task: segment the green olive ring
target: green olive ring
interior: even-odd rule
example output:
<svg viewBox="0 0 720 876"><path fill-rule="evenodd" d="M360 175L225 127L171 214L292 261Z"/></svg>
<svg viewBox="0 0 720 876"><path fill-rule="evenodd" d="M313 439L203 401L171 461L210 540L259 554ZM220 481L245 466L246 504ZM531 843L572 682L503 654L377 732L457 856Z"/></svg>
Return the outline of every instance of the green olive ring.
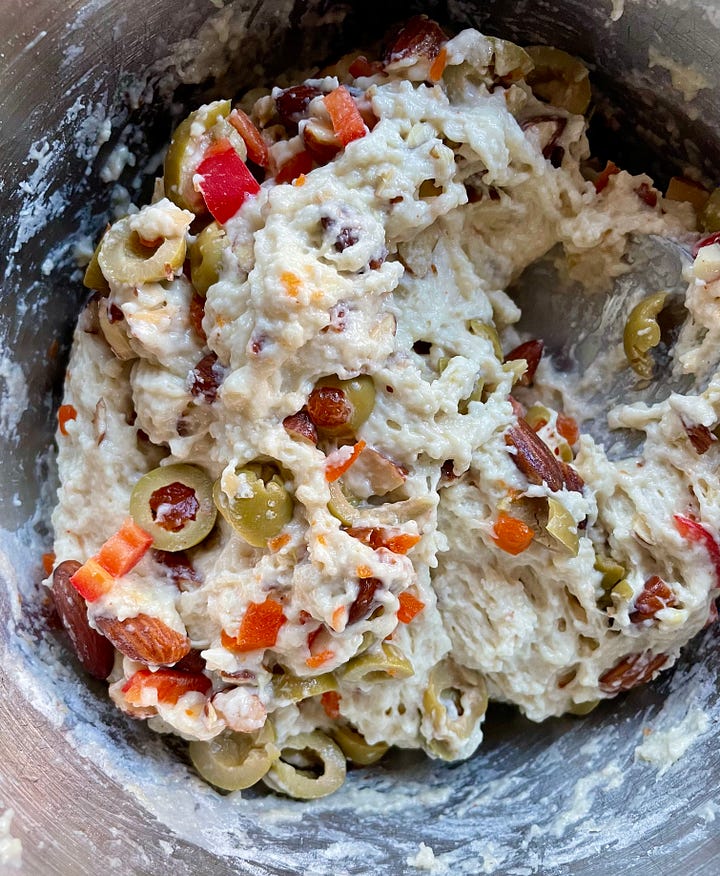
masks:
<svg viewBox="0 0 720 876"><path fill-rule="evenodd" d="M699 215L699 221L701 229L706 232L715 232L720 231L720 188L716 188L711 193L705 205Z"/></svg>
<svg viewBox="0 0 720 876"><path fill-rule="evenodd" d="M374 382L371 376L362 374L347 380L342 380L334 375L324 377L317 381L315 388L327 387L341 390L344 394L351 407L351 412L347 421L341 425L325 426L317 421L316 425L325 435L340 437L349 437L355 435L362 424L367 421L375 405L376 393Z"/></svg>
<svg viewBox="0 0 720 876"><path fill-rule="evenodd" d="M85 287L105 295L110 292L109 284L102 271L99 264L98 257L103 238L101 237L86 268L83 278L83 284Z"/></svg>
<svg viewBox="0 0 720 876"><path fill-rule="evenodd" d="M138 525L153 536L153 546L161 550L178 551L186 549L199 543L207 536L214 526L217 512L212 498L212 481L202 470L195 466L187 464L174 464L157 468L145 475L136 484L130 497L130 514ZM175 532L158 524L151 505L151 499L157 491L177 483L193 490L198 507L194 510L194 519L189 519Z"/></svg>
<svg viewBox="0 0 720 876"><path fill-rule="evenodd" d="M469 738L484 715L488 704L487 688L483 677L478 673L456 664L452 660L446 659L431 670L426 689L423 695L423 707L425 714L429 717L435 736L427 741L427 747L434 754L443 759L454 759L455 756L447 743L448 737ZM452 700L457 704L451 713L447 706Z"/></svg>
<svg viewBox="0 0 720 876"><path fill-rule="evenodd" d="M221 735L209 741L192 741L189 745L189 756L195 768L202 777L211 784L224 790L232 791L246 789L257 783L266 773L279 756L280 752L275 745L275 731L270 721L266 721L262 729L252 734L234 732Z"/></svg>
<svg viewBox="0 0 720 876"><path fill-rule="evenodd" d="M125 217L114 224L106 233L101 241L98 257L99 266L106 280L113 284L135 286L170 279L174 271L182 267L186 252L186 242L184 233L164 239L158 247L144 245L131 224L132 217Z"/></svg>
<svg viewBox="0 0 720 876"><path fill-rule="evenodd" d="M315 799L329 795L343 784L346 774L346 759L340 747L325 734L319 731L308 733L300 733L290 737L283 744L279 758L273 762L262 781L272 789L298 799ZM315 768L322 767L322 772L316 775Z"/></svg>
<svg viewBox="0 0 720 876"><path fill-rule="evenodd" d="M586 112L592 96L588 70L578 59L563 51L552 46L526 46L526 51L534 65L534 69L528 73L526 80L535 95L541 99L572 114L582 115Z"/></svg>
<svg viewBox="0 0 720 876"><path fill-rule="evenodd" d="M275 699L283 704L299 702L306 699L321 695L326 692L337 691L338 685L335 676L331 673L325 673L321 675L302 678L285 673L273 677L271 682Z"/></svg>
<svg viewBox="0 0 720 876"><path fill-rule="evenodd" d="M362 653L352 659L337 671L342 682L357 685L371 684L380 681L386 681L390 678L403 679L411 677L414 673L413 666L405 655L394 645L388 642L383 642L378 650Z"/></svg>
<svg viewBox="0 0 720 876"><path fill-rule="evenodd" d="M552 497L547 499L548 511L548 518L545 529L555 540L566 548L572 557L577 557L579 550L579 536L576 522L568 510L560 501Z"/></svg>
<svg viewBox="0 0 720 876"><path fill-rule="evenodd" d="M254 547L266 548L268 540L278 535L292 518L294 507L293 499L286 489L277 468L271 464L261 463L252 463L242 468L236 469L235 476L244 482L241 492L229 498L222 486L222 478L215 483L213 490L213 498L216 506L226 520L244 540ZM243 491L250 495L242 495Z"/></svg>
<svg viewBox="0 0 720 876"><path fill-rule="evenodd" d="M189 247L190 269L192 285L199 295L206 296L208 289L218 281L222 267L224 254L228 246L227 232L217 222L213 221L199 233L196 239Z"/></svg>
<svg viewBox="0 0 720 876"><path fill-rule="evenodd" d="M342 724L336 724L330 730L333 740L338 744L346 758L353 763L362 766L370 765L380 760L389 749L389 745L384 742L372 744L368 743L363 735L350 726Z"/></svg>
<svg viewBox="0 0 720 876"><path fill-rule="evenodd" d="M665 306L666 292L658 292L643 299L633 308L628 317L623 334L623 346L626 357L631 367L641 378L650 379L653 374L653 361L648 352L659 344L661 337L661 331L656 318Z"/></svg>

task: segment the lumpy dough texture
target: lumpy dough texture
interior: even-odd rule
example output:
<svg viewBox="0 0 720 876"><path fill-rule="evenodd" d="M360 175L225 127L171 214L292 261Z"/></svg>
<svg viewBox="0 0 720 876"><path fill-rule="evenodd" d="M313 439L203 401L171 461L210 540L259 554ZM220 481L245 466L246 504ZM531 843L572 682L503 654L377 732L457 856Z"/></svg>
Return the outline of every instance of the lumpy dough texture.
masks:
<svg viewBox="0 0 720 876"><path fill-rule="evenodd" d="M714 429L720 408L720 384L713 378L702 395L615 410L615 422L648 433L640 458L612 463L591 437L562 435L562 380L543 359L531 387L519 386L525 363L502 357L518 344L518 310L505 290L524 268L559 244L568 270L586 284L619 274L629 233L685 236L694 225L689 205L644 197L652 180L618 172L595 190L583 117L539 101L525 82L521 50L467 29L445 43L442 79L422 54L310 81L311 95L295 119L277 118L278 89L244 106L270 148L265 183L224 226L215 282L207 289L201 335L193 321L193 284L179 265L141 286L111 277L109 297L88 305L76 331L64 397L78 414L58 437L61 485L54 517L56 559L88 560L127 517L132 486L158 464L187 463L203 468L226 498L242 499L250 481L240 470L252 464L268 466L292 500L292 519L261 548L251 546L220 514L213 534L184 556L185 574L152 550L103 597L89 604L89 619L149 616L186 635L213 690L197 686L173 700L152 687L130 703L127 680L146 667L123 656L110 678L111 694L121 708L188 739L208 740L229 730L252 734L269 719L279 748L291 736L348 723L371 743L385 742L449 759L468 757L479 744L486 697L516 705L533 720L585 709L673 664L682 645L705 624L718 578L707 543L680 533L673 515L686 515L710 535L720 523L714 446L701 455L688 437L688 424ZM276 183L275 174L305 148L307 125L334 132L323 97L344 82L366 125L365 134L318 161L292 182ZM305 405L320 378L346 379L369 374L376 393L369 416L350 434L338 435L309 421ZM188 219L157 185L154 205L142 208L131 224L148 238L183 235L192 249ZM713 324L717 282L694 280L687 300L695 339ZM279 606L275 641L245 651L237 645L250 628L249 606ZM551 461L522 467L527 448L507 439L538 403L546 407L533 426ZM636 614L653 575L666 584L664 601L641 620ZM511 552L495 526L502 517L530 542ZM334 698L304 695L303 680L321 676ZM113 315L111 331L97 329L101 308Z"/></svg>

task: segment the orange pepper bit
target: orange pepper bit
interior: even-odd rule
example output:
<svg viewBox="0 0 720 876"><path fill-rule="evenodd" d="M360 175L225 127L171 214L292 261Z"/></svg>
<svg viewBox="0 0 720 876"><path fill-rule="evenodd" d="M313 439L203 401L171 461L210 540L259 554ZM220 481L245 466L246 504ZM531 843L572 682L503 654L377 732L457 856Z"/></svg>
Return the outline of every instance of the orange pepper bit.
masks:
<svg viewBox="0 0 720 876"><path fill-rule="evenodd" d="M521 520L501 512L493 528L493 539L502 550L513 555L518 555L528 548L534 537L534 531Z"/></svg>
<svg viewBox="0 0 720 876"><path fill-rule="evenodd" d="M56 557L54 552L50 552L42 554L42 564L46 575L49 576L53 571L54 566Z"/></svg>
<svg viewBox="0 0 720 876"><path fill-rule="evenodd" d="M241 653L274 647L279 631L286 620L282 604L269 597L262 603L250 603L241 622L237 635L234 639L222 631L221 640L223 646L237 653Z"/></svg>
<svg viewBox="0 0 720 876"><path fill-rule="evenodd" d="M324 650L315 655L312 655L306 659L306 665L310 668L318 668L334 657L334 652L330 650Z"/></svg>
<svg viewBox="0 0 720 876"><path fill-rule="evenodd" d="M440 81L447 65L447 49L443 47L434 60L429 71L428 77L431 82L436 83Z"/></svg>
<svg viewBox="0 0 720 876"><path fill-rule="evenodd" d="M280 550L291 541L289 533L283 533L267 541L271 551L276 552Z"/></svg>
<svg viewBox="0 0 720 876"><path fill-rule="evenodd" d="M345 447L335 451L327 457L325 467L325 476L327 481L331 483L339 479L355 462L366 446L366 442L361 439L352 448L348 454Z"/></svg>
<svg viewBox="0 0 720 876"><path fill-rule="evenodd" d="M306 174L302 173L292 181L292 185L296 187L301 187L305 184L306 180Z"/></svg>
<svg viewBox="0 0 720 876"><path fill-rule="evenodd" d="M422 601L406 590L398 595L399 607L397 614L398 621L406 624L411 622L415 616L424 609L425 605Z"/></svg>
<svg viewBox="0 0 720 876"><path fill-rule="evenodd" d="M302 280L295 274L285 270L280 276L280 280L285 289L286 294L291 298L295 299L299 298L299 294L302 287Z"/></svg>
<svg viewBox="0 0 720 876"><path fill-rule="evenodd" d="M557 422L556 427L559 434L572 446L576 444L580 436L580 431L577 422L571 417L560 412L557 417Z"/></svg>
<svg viewBox="0 0 720 876"><path fill-rule="evenodd" d="M317 543L321 545L322 546L326 546L327 542L327 541L325 537L322 533L317 536Z"/></svg>
<svg viewBox="0 0 720 876"><path fill-rule="evenodd" d="M331 622L332 629L338 632L344 629L344 622L346 615L346 610L344 606L338 606L333 612Z"/></svg>
<svg viewBox="0 0 720 876"><path fill-rule="evenodd" d="M67 436L66 424L71 420L75 420L77 417L77 412L74 406L70 404L62 404L58 410L58 417L59 431L63 436Z"/></svg>

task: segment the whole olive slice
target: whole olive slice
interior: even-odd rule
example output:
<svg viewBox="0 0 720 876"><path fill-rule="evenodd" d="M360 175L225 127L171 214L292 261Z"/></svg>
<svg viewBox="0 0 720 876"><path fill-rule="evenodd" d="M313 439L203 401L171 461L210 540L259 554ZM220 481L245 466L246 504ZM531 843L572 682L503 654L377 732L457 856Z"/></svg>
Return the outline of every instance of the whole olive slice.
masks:
<svg viewBox="0 0 720 876"><path fill-rule="evenodd" d="M212 481L200 468L187 464L174 464L160 467L143 476L134 487L130 501L130 512L136 523L153 536L153 547L167 551L180 551L197 544L207 536L214 525L217 513L212 494Z"/></svg>

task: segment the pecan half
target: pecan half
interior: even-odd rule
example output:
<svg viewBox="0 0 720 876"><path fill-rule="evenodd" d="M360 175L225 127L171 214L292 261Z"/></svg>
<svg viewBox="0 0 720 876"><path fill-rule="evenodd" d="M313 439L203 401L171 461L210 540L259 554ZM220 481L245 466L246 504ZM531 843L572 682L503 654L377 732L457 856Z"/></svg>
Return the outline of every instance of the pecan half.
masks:
<svg viewBox="0 0 720 876"><path fill-rule="evenodd" d="M102 633L122 654L131 659L145 664L162 665L172 665L183 659L191 650L188 638L172 629L158 618L141 613L134 617L121 620L109 617L99 617L95 619L95 624Z"/></svg>
<svg viewBox="0 0 720 876"><path fill-rule="evenodd" d="M599 677L599 687L604 693L616 694L622 691L627 691L652 679L655 673L664 666L668 658L665 654L655 655L649 652L628 655L613 667Z"/></svg>
<svg viewBox="0 0 720 876"><path fill-rule="evenodd" d="M645 582L642 592L635 599L634 609L629 616L631 623L639 623L653 618L663 608L676 606L678 601L672 589L659 576L654 575Z"/></svg>
<svg viewBox="0 0 720 876"><path fill-rule="evenodd" d="M563 484L563 473L559 463L549 448L538 436L524 418L518 418L517 423L509 428L505 435L506 445L514 447L516 452L511 454L513 461L518 468L527 478L530 483L537 485L545 484L553 491L559 490Z"/></svg>
<svg viewBox="0 0 720 876"><path fill-rule="evenodd" d="M399 61L411 58L419 59L423 58L432 61L436 58L447 39L446 35L437 23L424 15L418 15L409 19L400 30L395 38L384 59L385 65L389 66Z"/></svg>
<svg viewBox="0 0 720 876"><path fill-rule="evenodd" d="M84 669L92 676L98 679L106 679L112 670L114 662L114 648L108 640L89 625L86 602L70 582L70 578L81 566L80 562L73 560L66 560L58 565L53 572L51 592L56 609L77 656Z"/></svg>

